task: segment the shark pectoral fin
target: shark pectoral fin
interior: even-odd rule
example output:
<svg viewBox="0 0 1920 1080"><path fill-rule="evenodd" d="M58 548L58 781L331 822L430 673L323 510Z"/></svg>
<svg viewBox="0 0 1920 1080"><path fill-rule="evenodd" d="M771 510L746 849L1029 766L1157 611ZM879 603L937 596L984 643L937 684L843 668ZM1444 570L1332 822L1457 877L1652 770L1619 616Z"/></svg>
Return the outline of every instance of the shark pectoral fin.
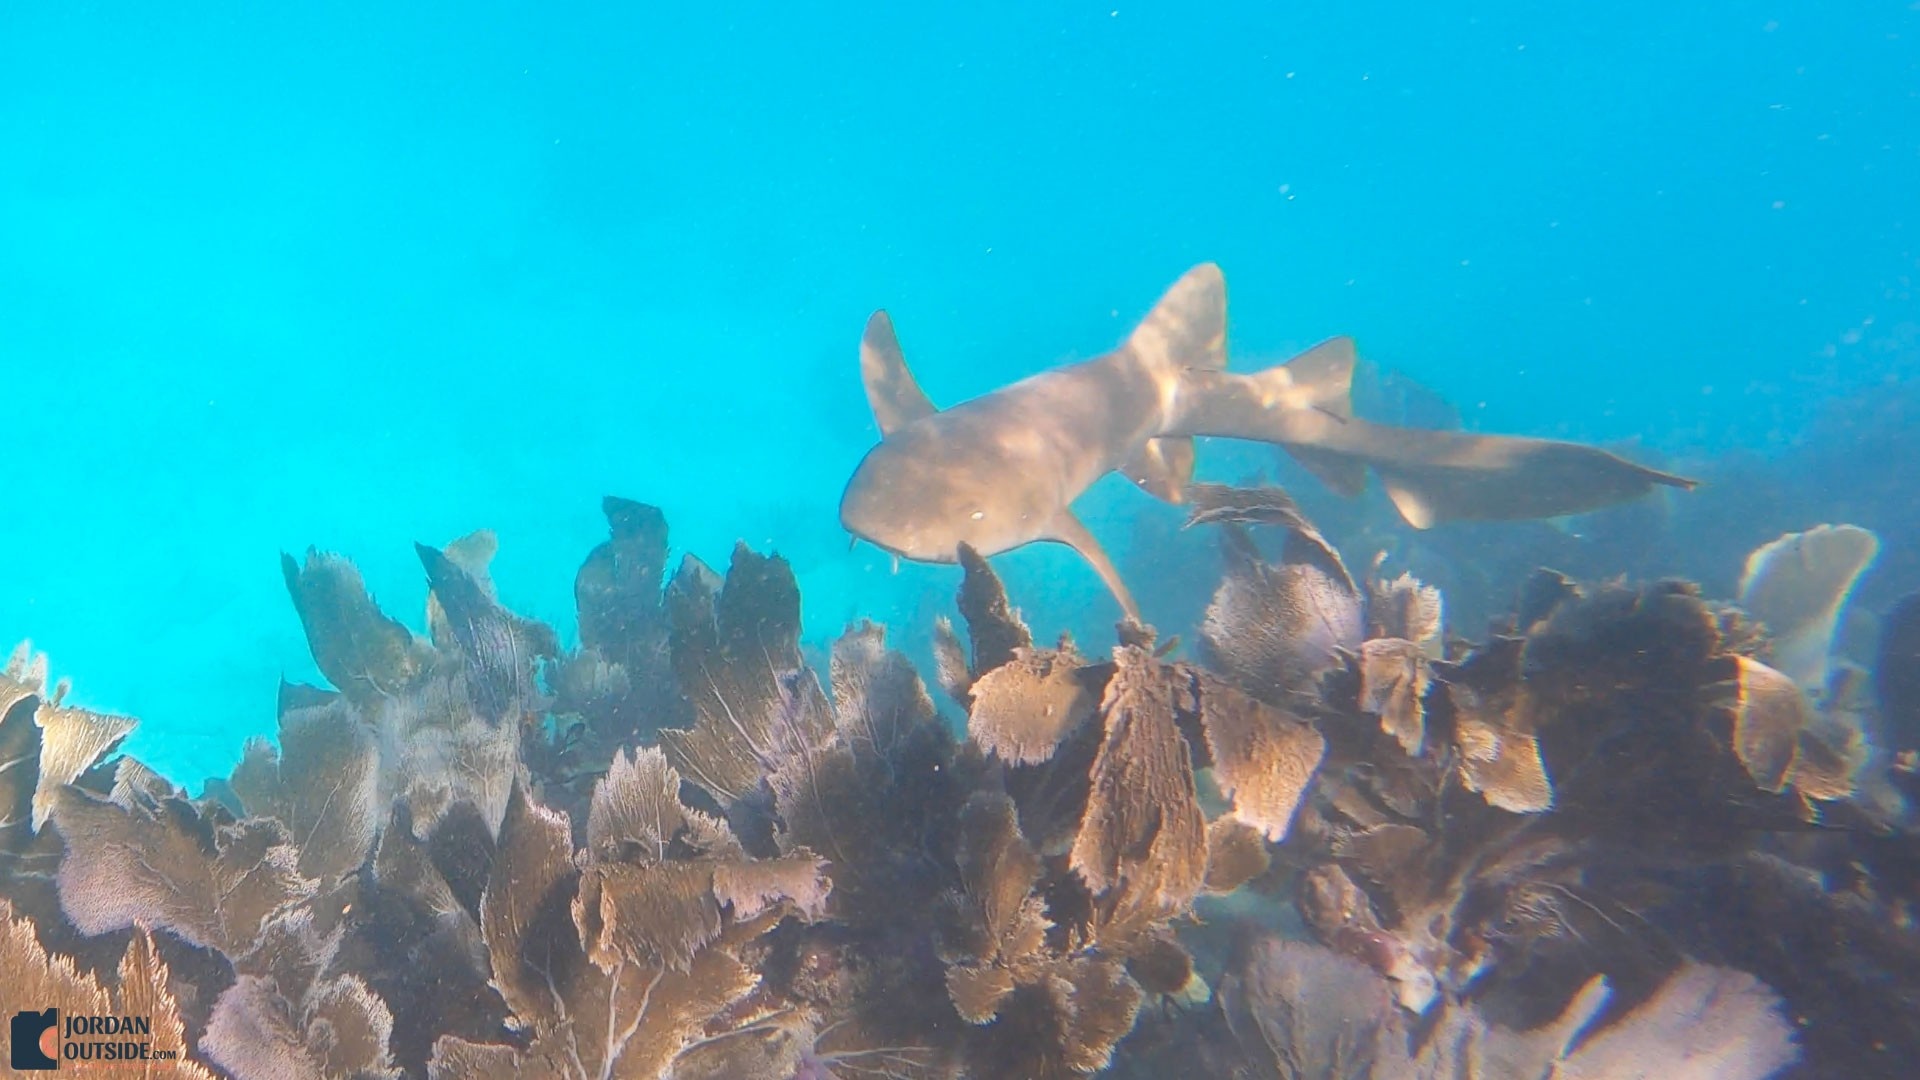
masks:
<svg viewBox="0 0 1920 1080"><path fill-rule="evenodd" d="M1429 528L1437 522L1438 518L1433 506L1407 479L1389 470L1378 470L1384 489L1400 514L1409 526L1423 530Z"/></svg>
<svg viewBox="0 0 1920 1080"><path fill-rule="evenodd" d="M1090 564L1118 601L1126 618L1144 625L1137 606L1115 567L1096 539L1070 510L1063 509L1053 522L1046 538L1065 544L1073 549Z"/></svg>
<svg viewBox="0 0 1920 1080"><path fill-rule="evenodd" d="M1185 488L1192 478L1195 460L1194 439L1183 436L1170 436L1147 440L1141 447L1122 467L1122 472L1145 492L1166 502L1177 505L1185 502Z"/></svg>
<svg viewBox="0 0 1920 1080"><path fill-rule="evenodd" d="M1342 496L1353 497L1364 492L1366 480L1366 463L1362 460L1340 452L1307 446L1290 444L1283 446L1287 453L1329 489Z"/></svg>
<svg viewBox="0 0 1920 1080"><path fill-rule="evenodd" d="M1693 491L1701 485L1699 480L1647 468L1639 467L1652 484L1677 488L1686 491Z"/></svg>
<svg viewBox="0 0 1920 1080"><path fill-rule="evenodd" d="M908 368L889 316L884 310L873 313L869 320L862 338L860 352L862 380L869 403L884 438L899 428L937 412L936 408L919 386Z"/></svg>

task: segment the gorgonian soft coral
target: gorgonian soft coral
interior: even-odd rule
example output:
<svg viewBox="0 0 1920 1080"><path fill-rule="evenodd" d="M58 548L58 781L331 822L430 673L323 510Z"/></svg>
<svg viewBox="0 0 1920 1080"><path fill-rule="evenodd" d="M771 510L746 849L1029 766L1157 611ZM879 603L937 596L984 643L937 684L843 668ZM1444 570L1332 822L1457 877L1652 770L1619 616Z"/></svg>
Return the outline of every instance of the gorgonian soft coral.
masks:
<svg viewBox="0 0 1920 1080"><path fill-rule="evenodd" d="M282 686L278 740L251 742L234 774L197 799L114 749L133 722L72 707L24 651L0 678L0 943L37 992L161 1017L191 1076L479 1075L789 1078L1141 1075L1642 1075L1650 1062L1708 1053L1754 1077L1796 1055L1781 1010L1803 1017L1808 1066L1874 1076L1909 1046L1913 841L1896 816L1854 793L1883 780L1866 751L1869 706L1844 666L1813 694L1776 666L1778 634L1683 582L1587 585L1542 572L1485 642L1447 638L1439 593L1405 576L1359 579L1283 493L1199 486L1191 524L1222 529L1226 572L1189 660L1136 624L1100 648L1038 643L982 558L962 548L958 622L935 627L936 683L964 714L964 739L879 625L851 624L816 666L800 643L800 587L782 558L738 547L724 576L689 557L667 581L665 519L651 506L609 499L610 533L577 575L580 646L503 605L488 575L491 533L417 550L431 589L422 635L380 611L345 558L287 559L287 585L329 688ZM1887 1050L1846 1036L1849 1015L1868 1018ZM1322 943L1273 941L1274 926Z"/></svg>

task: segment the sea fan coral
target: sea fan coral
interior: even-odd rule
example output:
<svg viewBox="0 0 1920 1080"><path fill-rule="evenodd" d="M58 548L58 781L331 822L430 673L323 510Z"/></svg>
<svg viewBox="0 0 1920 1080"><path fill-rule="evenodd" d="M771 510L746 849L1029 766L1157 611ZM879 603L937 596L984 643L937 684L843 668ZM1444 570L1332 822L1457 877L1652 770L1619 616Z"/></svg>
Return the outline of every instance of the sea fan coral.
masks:
<svg viewBox="0 0 1920 1080"><path fill-rule="evenodd" d="M436 1044L430 1073L442 1077L483 1075L505 1065L518 1074L567 1077L662 1074L711 1022L752 992L759 980L738 955L790 912L817 916L827 891L817 862L807 857L765 864L748 859L723 823L678 804L679 778L657 750L647 750L596 789L594 844L576 861L566 817L535 805L517 788L481 908L481 921L497 988L513 1014L513 1025L531 1040L524 1051L509 1045L486 1047L448 1035Z"/></svg>
<svg viewBox="0 0 1920 1080"><path fill-rule="evenodd" d="M1621 1015L1597 1021L1610 996L1604 980L1590 980L1561 1014L1537 1028L1516 1031L1468 1007L1448 1008L1432 1030L1417 1041L1389 1004L1384 984L1365 968L1319 947L1269 939L1256 943L1221 991L1230 1028L1245 1057L1245 1076L1382 1078L1386 1080L1473 1080L1563 1077L1590 1080L1651 1080L1656 1077L1726 1080L1762 1080L1798 1058L1792 1030L1780 1012L1778 997L1745 973L1700 965L1683 966L1649 999Z"/></svg>
<svg viewBox="0 0 1920 1080"><path fill-rule="evenodd" d="M1843 669L1813 694L1779 666L1780 632L1682 582L1584 584L1543 570L1484 642L1448 638L1439 593L1406 575L1360 580L1283 492L1195 486L1191 526L1220 529L1225 570L1191 659L1137 624L1097 647L1039 642L983 559L962 547L957 621L935 626L936 683L964 715L964 738L881 626L855 621L815 664L800 643L800 584L780 556L737 547L723 576L691 556L667 579L665 516L643 504L607 499L610 532L575 576L580 645L504 607L490 582L491 533L416 550L431 589L423 634L380 611L344 557L285 560L288 590L328 688L282 685L277 740L252 740L231 776L197 798L115 749L133 721L74 707L24 648L0 676L0 957L25 979L5 1002L146 1015L181 1076L907 1078L1211 1075L1392 1077L1766 1075L1805 1054L1801 1075L1891 1076L1912 1046L1920 953L1910 909L1920 858L1902 817L1855 794L1889 780L1867 742L1872 710ZM1882 666L1878 683L1894 717L1902 684Z"/></svg>
<svg viewBox="0 0 1920 1080"><path fill-rule="evenodd" d="M1805 532L1787 534L1755 550L1746 561L1739 591L1739 604L1768 627L1772 640L1772 661L1795 682L1816 693L1826 689L1829 660L1837 619L1855 584L1879 551L1879 539L1871 531L1852 525L1821 525Z"/></svg>
<svg viewBox="0 0 1920 1080"><path fill-rule="evenodd" d="M114 1016L140 1020L146 1029L139 1033L148 1055L145 1075L193 1080L211 1080L213 1073L185 1057L190 1046L170 986L170 971L158 955L152 934L143 927L130 937L114 977L103 984L93 974L79 969L67 957L48 954L36 939L33 922L17 916L6 900L0 900L0 967L8 976L0 985L0 1013L10 1017L24 1013L40 1013L51 1005L84 1016ZM43 1037L42 1051L57 1062L63 1055ZM63 1038L57 1028L47 1031L55 1044Z"/></svg>

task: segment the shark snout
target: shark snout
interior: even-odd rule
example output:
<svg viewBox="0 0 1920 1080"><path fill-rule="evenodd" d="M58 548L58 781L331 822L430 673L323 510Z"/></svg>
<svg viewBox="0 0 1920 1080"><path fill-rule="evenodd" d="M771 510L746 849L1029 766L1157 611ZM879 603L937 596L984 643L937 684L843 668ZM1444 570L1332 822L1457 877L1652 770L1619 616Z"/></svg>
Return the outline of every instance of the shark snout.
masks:
<svg viewBox="0 0 1920 1080"><path fill-rule="evenodd" d="M982 550L1000 550L979 499L968 494L969 488L952 484L952 469L929 468L924 461L883 444L863 462L844 490L840 505L840 525L850 533L898 557L921 562L951 563L957 560L957 546L964 541Z"/></svg>
<svg viewBox="0 0 1920 1080"><path fill-rule="evenodd" d="M863 465L849 482L840 502L839 514L842 527L854 537L871 543L894 555L912 558L913 530L900 520L898 508L887 498L884 488Z"/></svg>

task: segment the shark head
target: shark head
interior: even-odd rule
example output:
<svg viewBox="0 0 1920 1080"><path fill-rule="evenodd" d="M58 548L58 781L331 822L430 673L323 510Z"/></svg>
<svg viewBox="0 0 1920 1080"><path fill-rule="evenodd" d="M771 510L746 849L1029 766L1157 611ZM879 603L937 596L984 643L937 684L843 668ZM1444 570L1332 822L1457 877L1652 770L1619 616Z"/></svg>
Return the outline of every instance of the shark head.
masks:
<svg viewBox="0 0 1920 1080"><path fill-rule="evenodd" d="M840 505L840 522L850 533L904 559L926 562L955 563L958 544L966 543L984 555L997 554L1033 541L1038 530L1033 511L1006 486L996 482L994 470L978 468L943 451L937 440L914 438L915 433L903 433L870 449L847 484Z"/></svg>

